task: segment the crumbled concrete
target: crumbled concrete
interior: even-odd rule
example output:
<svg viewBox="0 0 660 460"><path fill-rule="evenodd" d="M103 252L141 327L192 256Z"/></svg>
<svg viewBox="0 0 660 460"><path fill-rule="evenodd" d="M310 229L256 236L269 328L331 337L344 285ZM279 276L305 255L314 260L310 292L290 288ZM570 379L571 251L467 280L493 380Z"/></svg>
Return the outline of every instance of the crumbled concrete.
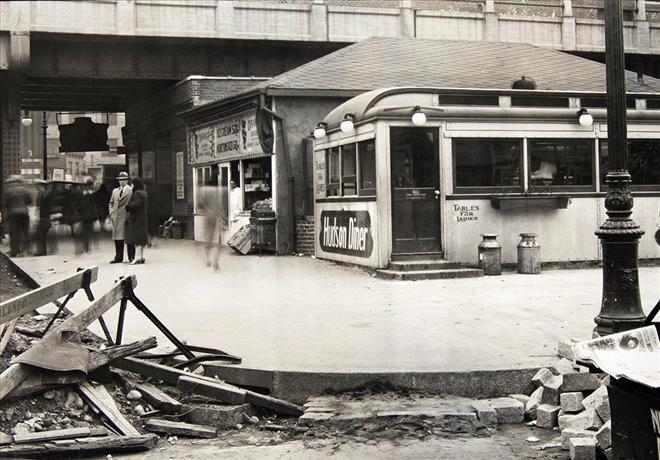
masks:
<svg viewBox="0 0 660 460"><path fill-rule="evenodd" d="M495 410L497 414L498 423L502 424L521 423L524 421L524 405L520 402L514 399L505 397L503 398L498 398L490 399L489 402Z"/></svg>
<svg viewBox="0 0 660 460"><path fill-rule="evenodd" d="M532 383L537 387L542 386L548 381L552 379L554 375L550 370L546 368L542 368L536 373L532 379Z"/></svg>
<svg viewBox="0 0 660 460"><path fill-rule="evenodd" d="M560 393L560 404L562 411L570 413L575 413L583 410L582 400L585 398L581 392L570 392L566 393Z"/></svg>
<svg viewBox="0 0 660 460"><path fill-rule="evenodd" d="M509 397L516 400L520 402L524 405L526 406L527 402L530 400L530 396L523 394L511 394L507 396Z"/></svg>
<svg viewBox="0 0 660 460"><path fill-rule="evenodd" d="M582 403L585 409L594 409L602 404L603 400L608 399L607 386L601 386L588 396L583 399Z"/></svg>
<svg viewBox="0 0 660 460"><path fill-rule="evenodd" d="M478 418L480 422L487 426L496 426L498 422L497 415L496 411L488 401L480 400L476 400L472 402L472 407L477 413Z"/></svg>
<svg viewBox="0 0 660 460"><path fill-rule="evenodd" d="M558 356L571 360L575 360L575 355L573 350L573 346L580 341L574 338L570 338L568 339L563 339L558 342L557 352Z"/></svg>
<svg viewBox="0 0 660 460"><path fill-rule="evenodd" d="M560 375L571 374L576 372L576 367L575 363L571 360L563 358L553 365L553 369Z"/></svg>
<svg viewBox="0 0 660 460"><path fill-rule="evenodd" d="M579 430L567 428L561 432L561 444L563 450L569 450L569 439L573 438L590 437L595 437L597 432L590 430Z"/></svg>
<svg viewBox="0 0 660 460"><path fill-rule="evenodd" d="M611 418L611 411L610 407L609 398L603 398L599 404L597 405L595 409L600 418L604 422L608 422Z"/></svg>
<svg viewBox="0 0 660 460"><path fill-rule="evenodd" d="M570 456L571 460L596 460L596 440L593 438L570 438L569 441L569 446Z"/></svg>
<svg viewBox="0 0 660 460"><path fill-rule="evenodd" d="M563 375L563 381L561 389L561 392L576 392L578 391L583 392L596 390L602 385L602 381L606 374L598 373L573 373Z"/></svg>
<svg viewBox="0 0 660 460"><path fill-rule="evenodd" d="M611 428L611 421L607 421L598 431L596 434L596 438L598 442L598 446L602 449L605 450L611 447L612 443Z"/></svg>
<svg viewBox="0 0 660 460"><path fill-rule="evenodd" d="M184 421L188 423L213 426L219 428L227 428L232 427L244 421L244 414L250 417L253 413L253 407L249 404L232 405L212 404L185 404L181 412L185 414Z"/></svg>
<svg viewBox="0 0 660 460"><path fill-rule="evenodd" d="M544 382L543 387L543 392L541 400L541 404L547 404L559 406L560 402L560 390L563 380L563 376L559 375L560 376L554 376Z"/></svg>
<svg viewBox="0 0 660 460"><path fill-rule="evenodd" d="M558 417L558 422L560 430L564 430L568 428L578 430L596 430L602 426L602 422L594 409L588 409L578 414L572 415L562 415Z"/></svg>
<svg viewBox="0 0 660 460"><path fill-rule="evenodd" d="M542 398L543 388L542 386L534 391L531 395L529 400L525 406L525 419L532 420L536 419L536 413L537 409L540 404Z"/></svg>
<svg viewBox="0 0 660 460"><path fill-rule="evenodd" d="M558 415L560 408L559 406L555 406L544 404L540 404L537 409L537 426L541 428L551 429L557 425L558 419Z"/></svg>

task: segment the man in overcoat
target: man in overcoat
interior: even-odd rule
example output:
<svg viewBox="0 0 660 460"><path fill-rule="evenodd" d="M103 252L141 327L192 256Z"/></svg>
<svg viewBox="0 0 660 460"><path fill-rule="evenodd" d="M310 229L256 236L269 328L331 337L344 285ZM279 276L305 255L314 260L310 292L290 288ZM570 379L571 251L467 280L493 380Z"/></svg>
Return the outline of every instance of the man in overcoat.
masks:
<svg viewBox="0 0 660 460"><path fill-rule="evenodd" d="M120 184L112 191L109 203L109 214L112 224L112 238L115 244L115 258L109 263L119 263L123 262L125 231L125 227L127 216L126 206L130 200L132 192L129 182L129 174L122 170L116 178ZM134 255L129 246L128 255L129 261L133 259Z"/></svg>

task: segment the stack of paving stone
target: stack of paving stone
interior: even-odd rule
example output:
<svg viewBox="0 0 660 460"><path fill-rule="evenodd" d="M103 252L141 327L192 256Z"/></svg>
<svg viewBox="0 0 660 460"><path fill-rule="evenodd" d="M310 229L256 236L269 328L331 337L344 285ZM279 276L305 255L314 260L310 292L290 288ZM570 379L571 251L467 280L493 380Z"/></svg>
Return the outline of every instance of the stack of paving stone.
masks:
<svg viewBox="0 0 660 460"><path fill-rule="evenodd" d="M543 368L531 379L536 388L526 405L526 418L534 420L537 427L549 429L558 429L561 433L562 448L570 451L571 460L596 460L598 451L607 458L612 458L611 439L611 418L609 401L606 384L607 374L577 372L576 369L585 370L566 359L562 359L563 365L557 366L556 372ZM572 357L566 350L567 345L564 341L559 348L560 355Z"/></svg>

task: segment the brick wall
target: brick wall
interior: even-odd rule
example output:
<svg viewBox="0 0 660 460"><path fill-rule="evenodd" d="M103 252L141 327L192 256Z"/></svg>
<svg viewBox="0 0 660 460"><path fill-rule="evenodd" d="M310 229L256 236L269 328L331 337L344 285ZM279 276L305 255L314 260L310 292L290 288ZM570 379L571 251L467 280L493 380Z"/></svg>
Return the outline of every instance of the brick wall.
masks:
<svg viewBox="0 0 660 460"><path fill-rule="evenodd" d="M308 255L314 255L314 241L315 236L313 216L307 216L305 217L298 217L296 221L296 252Z"/></svg>

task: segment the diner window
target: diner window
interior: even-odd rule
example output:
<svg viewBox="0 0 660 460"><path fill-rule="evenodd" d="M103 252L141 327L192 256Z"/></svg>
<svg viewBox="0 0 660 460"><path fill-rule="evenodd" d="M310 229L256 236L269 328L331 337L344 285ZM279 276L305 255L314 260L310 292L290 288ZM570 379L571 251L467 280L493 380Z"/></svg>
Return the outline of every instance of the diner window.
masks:
<svg viewBox="0 0 660 460"><path fill-rule="evenodd" d="M594 144L593 140L573 139L528 139L529 185L529 191L549 191L556 189L582 191L593 190L594 183L593 176L593 160Z"/></svg>
<svg viewBox="0 0 660 460"><path fill-rule="evenodd" d="M522 139L455 139L453 143L453 153L455 172L455 188L457 192L477 192L483 190L505 192L512 192L521 191L522 149Z"/></svg>
<svg viewBox="0 0 660 460"><path fill-rule="evenodd" d="M364 141L358 143L359 169L359 195L365 196L376 195L376 167L375 163L376 159L375 150L375 142L373 139Z"/></svg>
<svg viewBox="0 0 660 460"><path fill-rule="evenodd" d="M328 172L327 181L327 196L339 196L340 192L339 188L340 184L340 176L339 153L339 148L335 147L328 150L326 163Z"/></svg>
<svg viewBox="0 0 660 460"><path fill-rule="evenodd" d="M342 195L344 196L357 194L357 183L356 144L341 145L341 170L342 172L341 176Z"/></svg>
<svg viewBox="0 0 660 460"><path fill-rule="evenodd" d="M660 139L628 139L628 157L626 166L631 176L631 185L633 189L642 190L656 190L660 189ZM599 142L599 155L600 177L601 185L606 187L605 178L608 171L608 142L605 140Z"/></svg>

